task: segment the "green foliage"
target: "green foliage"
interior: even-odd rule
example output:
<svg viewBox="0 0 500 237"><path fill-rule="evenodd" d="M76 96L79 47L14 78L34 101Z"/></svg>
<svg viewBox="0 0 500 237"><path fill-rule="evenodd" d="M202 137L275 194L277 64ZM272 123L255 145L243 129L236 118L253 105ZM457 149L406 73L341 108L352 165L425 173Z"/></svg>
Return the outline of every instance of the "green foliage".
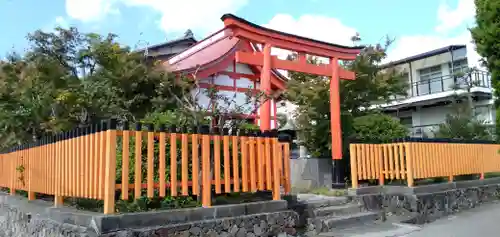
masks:
<svg viewBox="0 0 500 237"><path fill-rule="evenodd" d="M471 34L476 46L477 51L485 60L485 66L489 69L491 76L492 84L496 98L496 126L497 139L500 139L500 62L500 24L499 26L500 18L500 0L475 0L476 10L476 26L471 29Z"/></svg>
<svg viewBox="0 0 500 237"><path fill-rule="evenodd" d="M435 132L435 136L439 138L449 138L471 140L489 140L493 139L493 130L491 125L487 124L483 121L476 118L473 111L465 104L455 104L453 113L447 115L445 123L439 125L439 129Z"/></svg>
<svg viewBox="0 0 500 237"><path fill-rule="evenodd" d="M341 113L342 127L344 138L350 137L352 130L352 122L353 118L367 114L373 111L366 110L376 101L388 101L393 95L405 95L408 85L400 73L392 69L383 70L378 66L386 56L386 49L391 42L388 40L385 46L379 45L367 46L356 60L344 65L347 69L356 72L356 80L342 80L340 84ZM330 126L329 79L318 76L292 72L290 74L291 79L287 85L287 90L285 96L286 99L298 106L295 115L297 128L299 131L299 137L302 143L312 155L317 157L324 156L330 156L331 143ZM317 63L317 59L309 58L310 63Z"/></svg>
<svg viewBox="0 0 500 237"><path fill-rule="evenodd" d="M190 127L213 124L207 113L207 108L203 108L190 92L197 87L196 81L167 72L161 63L136 52L116 41L116 35L110 34L103 36L93 33L81 33L75 28L64 29L58 28L53 32L36 31L28 36L30 47L23 56L12 52L5 61L0 61L0 126L3 130L0 134L0 149L38 139L42 136L57 133L78 127L84 127L103 119L115 118L134 122L153 123L157 128L160 124ZM207 95L217 99L210 111L218 124L230 124L239 128L255 129L257 125L247 123L245 119L235 119L232 115L246 113L257 105L262 95L247 94L247 103L243 105L235 105L236 97L225 97L212 87L206 91ZM133 196L127 201L118 201L117 209L122 212L190 206L196 206L198 202L189 197L144 198L134 201ZM160 148L157 138L154 143L154 181L159 182L158 166L160 149L165 149L166 157L165 179L170 180L170 143ZM102 201L72 198L66 202L80 208L92 210L102 210ZM131 136L130 145L130 159L129 182L133 181L135 165L135 139ZM147 144L144 140L141 145L142 179L144 183L147 176ZM120 148L117 153L117 184L121 183L123 154ZM178 168L180 163L182 143L178 140L177 145ZM123 139L118 138L118 147L122 147ZM189 163L189 177L200 174L193 174ZM181 180L179 171L177 179Z"/></svg>
<svg viewBox="0 0 500 237"><path fill-rule="evenodd" d="M0 137L0 148L4 148L30 140L35 140L44 134L60 132L112 117L125 118L133 121L142 118L148 113L176 109L178 103L174 98L186 92L191 85L189 81L183 79L174 81L175 77L164 70L159 70L156 62L146 63L144 57L117 43L115 35L102 36L92 33L81 33L75 28L63 29L58 27L55 32L48 33L39 30L27 36L32 47L22 56L12 53L5 62L0 63L0 126L2 130Z"/></svg>
<svg viewBox="0 0 500 237"><path fill-rule="evenodd" d="M361 116L354 118L352 124L353 132L352 136L353 138L365 141L382 142L389 142L394 139L398 138L402 138L408 136L408 131L405 126L400 123L399 121L388 115L378 113Z"/></svg>

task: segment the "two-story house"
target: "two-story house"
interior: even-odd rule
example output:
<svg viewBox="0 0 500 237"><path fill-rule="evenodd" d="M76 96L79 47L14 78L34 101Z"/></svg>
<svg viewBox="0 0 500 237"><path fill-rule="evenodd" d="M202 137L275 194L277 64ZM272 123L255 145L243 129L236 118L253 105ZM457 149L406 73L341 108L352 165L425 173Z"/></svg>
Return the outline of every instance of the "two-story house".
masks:
<svg viewBox="0 0 500 237"><path fill-rule="evenodd" d="M472 73L464 73L469 71L470 66L467 57L467 50L466 45L452 45L448 46L399 60L390 63L384 66L387 68L393 67L401 71L408 81L409 85L407 96L401 97L396 97L390 103L379 105L385 112L399 118L402 123L411 129L412 136L420 137L423 136L432 137L437 127L445 121L448 114L452 112L451 103L456 97L457 93L465 93L470 92L474 101L473 103L476 116L480 119L489 123L494 123L494 114L491 84L491 79L489 73L481 71L475 71Z"/></svg>

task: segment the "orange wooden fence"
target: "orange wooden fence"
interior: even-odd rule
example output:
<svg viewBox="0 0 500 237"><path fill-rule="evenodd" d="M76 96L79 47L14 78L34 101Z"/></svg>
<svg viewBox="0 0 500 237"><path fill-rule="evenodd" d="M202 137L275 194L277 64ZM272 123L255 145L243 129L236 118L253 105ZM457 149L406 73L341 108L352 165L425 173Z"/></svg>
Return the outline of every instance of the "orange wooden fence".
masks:
<svg viewBox="0 0 500 237"><path fill-rule="evenodd" d="M380 185L384 185L385 180L406 180L409 186L414 186L414 179L422 179L440 177L446 177L452 182L454 176L474 174L479 174L482 179L485 173L494 172L500 172L500 145L492 142L462 143L453 140L447 141L442 140L433 142L430 140L423 140L419 141L411 141L395 143L381 144L350 144L350 158L352 187L357 189L359 180L378 180Z"/></svg>
<svg viewBox="0 0 500 237"><path fill-rule="evenodd" d="M55 195L55 205L61 205L64 197L74 197L104 200L104 213L115 213L115 193L119 190L121 199L138 198L142 196L145 188L147 198L157 195L161 197L170 196L202 195L202 206L211 206L212 189L217 193L240 192L252 192L268 190L273 191L273 199L280 199L282 187L287 194L290 190L289 144L278 141L276 134L269 132L262 134L255 133L243 135L200 132L189 133L175 129L166 131L162 128L155 132L151 126L147 130L117 130L111 121L111 128L90 129L80 130L44 139L36 144L17 147L0 155L0 187L10 188L12 195L17 190L27 191L29 199L35 199L35 193Z"/></svg>

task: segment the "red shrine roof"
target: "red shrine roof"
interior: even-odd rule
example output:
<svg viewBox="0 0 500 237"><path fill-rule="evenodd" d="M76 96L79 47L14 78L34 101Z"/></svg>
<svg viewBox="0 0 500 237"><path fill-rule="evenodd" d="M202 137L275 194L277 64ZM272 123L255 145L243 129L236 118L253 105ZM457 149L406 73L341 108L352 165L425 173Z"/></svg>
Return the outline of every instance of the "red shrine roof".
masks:
<svg viewBox="0 0 500 237"><path fill-rule="evenodd" d="M193 70L201 70L212 63L216 63L220 59L234 51L240 40L236 38L230 38L230 36L226 29L222 29L206 38L184 51L170 58L166 63L170 70L177 72L181 72Z"/></svg>
<svg viewBox="0 0 500 237"><path fill-rule="evenodd" d="M189 74L196 74L196 77L202 78L225 70L232 64L235 58L236 51L256 52L260 50L247 40L246 37L240 37L240 34L245 34L245 30L251 33L264 32L271 40L294 46L299 46L310 52L320 52L335 53L344 57L351 59L353 55L358 54L362 47L349 47L328 43L269 29L262 27L230 14L225 14L221 19L225 22L225 27L197 43L180 53L168 59L163 65L171 71ZM281 82L279 87L283 87L283 82L287 78L274 69L272 78L277 79ZM256 73L260 72L260 68L255 66L250 67Z"/></svg>

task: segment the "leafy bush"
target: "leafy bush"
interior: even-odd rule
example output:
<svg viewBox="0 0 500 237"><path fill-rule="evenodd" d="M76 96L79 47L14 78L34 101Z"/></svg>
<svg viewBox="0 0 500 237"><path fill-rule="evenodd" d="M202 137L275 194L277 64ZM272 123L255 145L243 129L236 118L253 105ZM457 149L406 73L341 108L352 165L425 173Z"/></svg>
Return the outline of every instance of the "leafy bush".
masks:
<svg viewBox="0 0 500 237"><path fill-rule="evenodd" d="M365 141L372 142L389 142L394 139L406 137L408 134L407 128L398 121L391 116L379 113L370 114L363 116L358 117L353 119L352 126L352 138Z"/></svg>
<svg viewBox="0 0 500 237"><path fill-rule="evenodd" d="M471 113L464 111L459 111L459 112L447 115L445 123L439 125L439 129L435 132L435 136L439 138L449 138L471 140L489 140L493 139L493 127L483 121L476 119Z"/></svg>

